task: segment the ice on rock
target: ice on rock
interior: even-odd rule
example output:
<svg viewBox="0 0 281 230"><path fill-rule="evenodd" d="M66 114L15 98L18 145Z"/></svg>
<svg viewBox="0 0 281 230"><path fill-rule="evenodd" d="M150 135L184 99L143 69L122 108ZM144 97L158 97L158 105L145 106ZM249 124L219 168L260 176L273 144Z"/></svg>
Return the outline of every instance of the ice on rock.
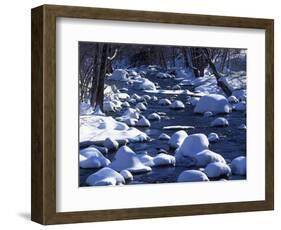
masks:
<svg viewBox="0 0 281 230"><path fill-rule="evenodd" d="M246 103L247 102L244 101L240 102L233 106L233 110L239 111L243 111L242 112L246 110Z"/></svg>
<svg viewBox="0 0 281 230"><path fill-rule="evenodd" d="M177 181L178 182L194 182L209 181L208 177L202 172L198 170L188 170L184 171L178 176Z"/></svg>
<svg viewBox="0 0 281 230"><path fill-rule="evenodd" d="M133 176L130 171L126 170L122 170L120 173L123 177L125 180L133 180Z"/></svg>
<svg viewBox="0 0 281 230"><path fill-rule="evenodd" d="M175 100L170 106L171 109L184 109L185 107L185 106L182 101L178 100Z"/></svg>
<svg viewBox="0 0 281 230"><path fill-rule="evenodd" d="M206 95L200 98L195 107L194 110L195 113L204 113L208 111L210 111L214 113L230 113L231 111L231 107L227 100L223 95L215 94L209 94L211 95Z"/></svg>
<svg viewBox="0 0 281 230"><path fill-rule="evenodd" d="M222 117L219 117L217 118L211 122L211 127L224 127L229 126L228 120Z"/></svg>
<svg viewBox="0 0 281 230"><path fill-rule="evenodd" d="M111 80L120 81L128 81L128 74L125 70L121 69L115 69L110 78Z"/></svg>
<svg viewBox="0 0 281 230"><path fill-rule="evenodd" d="M125 182L124 177L120 174L111 168L105 167L95 173L91 174L86 180L86 184L92 186L99 186L112 185L110 186L124 184Z"/></svg>
<svg viewBox="0 0 281 230"><path fill-rule="evenodd" d="M158 138L160 140L170 140L170 136L165 133L161 133Z"/></svg>
<svg viewBox="0 0 281 230"><path fill-rule="evenodd" d="M242 156L240 156L232 160L231 165L232 173L236 175L240 175L242 176L246 175L246 157Z"/></svg>
<svg viewBox="0 0 281 230"><path fill-rule="evenodd" d="M204 117L209 117L213 116L213 113L211 111L207 111L204 113Z"/></svg>
<svg viewBox="0 0 281 230"><path fill-rule="evenodd" d="M153 158L153 161L155 166L159 166L170 165L175 166L176 162L175 157L164 153L161 153L159 154Z"/></svg>
<svg viewBox="0 0 281 230"><path fill-rule="evenodd" d="M197 133L198 134L194 134L187 136L186 134L186 138L183 141L178 150L176 154L178 155L189 156L194 156L195 154L207 149L208 149L209 143L207 136L205 134Z"/></svg>
<svg viewBox="0 0 281 230"><path fill-rule="evenodd" d="M220 162L212 162L214 163L209 163L206 167L204 171L206 175L210 178L217 178L223 176L227 176L231 173L231 169L230 168L227 164Z"/></svg>
<svg viewBox="0 0 281 230"><path fill-rule="evenodd" d="M150 120L148 120L144 117L143 117L139 120L138 121L135 125L141 127L150 127L151 125L149 121Z"/></svg>
<svg viewBox="0 0 281 230"><path fill-rule="evenodd" d="M143 111L147 109L147 107L143 104L145 103L139 103L136 105L136 109L137 108L141 111Z"/></svg>
<svg viewBox="0 0 281 230"><path fill-rule="evenodd" d="M171 101L168 99L163 99L165 98L159 100L159 104L164 106L165 105L171 105Z"/></svg>
<svg viewBox="0 0 281 230"><path fill-rule="evenodd" d="M81 168L100 168L108 165L109 163L110 165L110 160L109 160L105 157L103 155L100 151L93 147L89 147L80 151L80 155L79 164Z"/></svg>
<svg viewBox="0 0 281 230"><path fill-rule="evenodd" d="M132 150L127 146L122 146L117 152L115 156L115 159L107 166L119 172L125 169L131 172L132 173L138 173L147 172L151 171L151 168L147 166L144 165L139 159L133 150Z"/></svg>
<svg viewBox="0 0 281 230"><path fill-rule="evenodd" d="M209 143L210 142L217 142L219 139L219 137L217 133L210 133L208 136Z"/></svg>
<svg viewBox="0 0 281 230"><path fill-rule="evenodd" d="M119 146L118 142L115 140L109 137L107 138L106 138L103 144L104 146L105 147L109 150L117 150Z"/></svg>
<svg viewBox="0 0 281 230"><path fill-rule="evenodd" d="M191 98L190 102L192 106L196 106L200 99L199 97L194 97L192 98Z"/></svg>
<svg viewBox="0 0 281 230"><path fill-rule="evenodd" d="M157 114L157 113L153 113L148 115L148 120L160 120L161 119L160 115Z"/></svg>
<svg viewBox="0 0 281 230"><path fill-rule="evenodd" d="M234 104L239 102L239 100L233 95L228 97L228 102Z"/></svg>
<svg viewBox="0 0 281 230"><path fill-rule="evenodd" d="M180 130L180 131L175 132L171 137L168 143L169 143L170 147L175 148L177 148L181 146L185 139L188 135L187 134L184 130Z"/></svg>

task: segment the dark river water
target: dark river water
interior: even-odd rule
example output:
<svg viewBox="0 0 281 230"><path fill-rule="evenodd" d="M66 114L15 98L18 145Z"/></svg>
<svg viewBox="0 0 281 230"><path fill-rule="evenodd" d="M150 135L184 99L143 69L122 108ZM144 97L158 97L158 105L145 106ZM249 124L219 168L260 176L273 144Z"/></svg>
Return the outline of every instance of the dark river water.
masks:
<svg viewBox="0 0 281 230"><path fill-rule="evenodd" d="M210 143L209 149L220 154L229 162L237 156L246 155L246 130L237 129L242 124L246 124L246 116L244 112L233 111L232 113L226 115L220 114L219 116L225 117L229 122L229 126L224 128L220 127L211 127L210 123L218 116L208 117L193 113L193 106L184 104L187 106L182 110L173 110L168 107L170 106L162 106L158 104L158 101L155 102L149 101L146 111L142 112L142 115L147 116L152 113L161 111L166 113L166 116L159 121L151 121L151 127L147 128L137 128L146 133L151 139L151 141L142 143L132 143L128 145L131 148L137 153L142 153L146 150L150 156L156 156L160 149L163 149L173 156L174 150L169 149L168 142L167 140L159 140L157 139L160 134L164 132L170 136L178 130L163 130L164 126L178 125L185 126L193 126L196 128L186 130L187 134L202 133L207 135L212 132L214 132L218 134L220 138L218 142L214 143ZM159 183L165 183L176 182L178 176L182 171L190 168L180 167L165 166L161 167L154 167L151 172L134 175L134 180L127 184ZM159 101L162 98L167 98L171 100L176 99L186 103L190 96L182 94L178 95L156 94L152 94L146 93L142 90L130 89L128 93L130 95L136 93L141 96L145 94L157 96ZM97 171L97 169L80 169L80 185L85 187L85 179L91 174ZM175 80L169 79L162 80L154 78L159 84L162 89L175 85ZM125 109L124 109L116 113L107 114L116 118L121 115ZM115 153L109 153L107 156L111 161L114 157ZM245 179L242 177L232 177L226 179ZM192 87L182 87L182 89L187 89L192 90ZM125 86L119 85L120 88Z"/></svg>

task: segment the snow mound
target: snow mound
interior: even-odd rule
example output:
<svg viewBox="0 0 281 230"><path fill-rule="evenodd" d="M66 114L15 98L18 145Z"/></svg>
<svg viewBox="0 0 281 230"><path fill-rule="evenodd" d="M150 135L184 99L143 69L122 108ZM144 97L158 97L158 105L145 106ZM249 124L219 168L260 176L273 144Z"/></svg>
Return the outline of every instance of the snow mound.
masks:
<svg viewBox="0 0 281 230"><path fill-rule="evenodd" d="M161 119L160 115L157 114L157 113L153 113L148 115L148 120L160 120Z"/></svg>
<svg viewBox="0 0 281 230"><path fill-rule="evenodd" d="M239 102L239 100L233 95L228 97L228 102L234 104Z"/></svg>
<svg viewBox="0 0 281 230"><path fill-rule="evenodd" d="M232 173L236 175L242 175L242 176L246 175L246 157L242 156L240 156L232 160L231 165Z"/></svg>
<svg viewBox="0 0 281 230"><path fill-rule="evenodd" d="M229 126L228 120L222 117L219 117L217 118L211 122L211 127L224 127Z"/></svg>
<svg viewBox="0 0 281 230"><path fill-rule="evenodd" d="M104 146L105 147L109 150L117 150L119 146L118 142L110 137L106 138L103 144Z"/></svg>
<svg viewBox="0 0 281 230"><path fill-rule="evenodd" d="M133 176L130 171L126 170L122 170L120 173L123 177L125 180L133 180Z"/></svg>
<svg viewBox="0 0 281 230"><path fill-rule="evenodd" d="M153 161L155 166L159 166L170 165L175 166L176 162L175 157L164 153L161 153L159 154L153 158Z"/></svg>
<svg viewBox="0 0 281 230"><path fill-rule="evenodd" d="M210 133L208 136L209 143L210 142L217 142L219 139L219 137L217 133Z"/></svg>
<svg viewBox="0 0 281 230"><path fill-rule="evenodd" d="M217 178L223 176L227 176L231 173L231 169L230 168L227 164L220 162L212 162L214 163L209 163L206 167L204 171L209 178Z"/></svg>
<svg viewBox="0 0 281 230"><path fill-rule="evenodd" d="M160 140L170 140L170 136L165 133L161 133L158 138Z"/></svg>
<svg viewBox="0 0 281 230"><path fill-rule="evenodd" d="M184 109L185 107L185 106L182 101L178 100L175 100L170 106L171 109Z"/></svg>
<svg viewBox="0 0 281 230"><path fill-rule="evenodd" d="M164 106L165 105L171 105L171 101L168 99L163 99L165 98L159 100L159 104Z"/></svg>
<svg viewBox="0 0 281 230"><path fill-rule="evenodd" d="M141 127L150 127L151 125L149 121L150 120L148 120L144 117L143 117L139 120L138 121L135 125Z"/></svg>
<svg viewBox="0 0 281 230"><path fill-rule="evenodd" d="M178 175L177 182L196 182L205 181L209 181L208 177L202 172L198 170L185 170L187 171L183 171L179 176Z"/></svg>
<svg viewBox="0 0 281 230"><path fill-rule="evenodd" d="M156 90L156 87L154 83L149 80L145 78L143 78L139 80L140 82L139 86L137 87L141 90Z"/></svg>
<svg viewBox="0 0 281 230"><path fill-rule="evenodd" d="M219 154L212 151L208 149L207 149L195 154L192 158L194 161L196 166L200 167L204 167L210 163L217 162L226 163L225 159Z"/></svg>
<svg viewBox="0 0 281 230"><path fill-rule="evenodd" d="M128 74L125 70L121 69L117 69L115 70L114 70L110 78L111 80L120 81L128 81Z"/></svg>
<svg viewBox="0 0 281 230"><path fill-rule="evenodd" d="M246 103L247 102L243 101L241 102L240 102L233 106L233 110L240 111L245 111L246 109Z"/></svg>
<svg viewBox="0 0 281 230"><path fill-rule="evenodd" d="M145 111L147 108L143 103L139 103L136 105L136 109L137 108L141 111Z"/></svg>
<svg viewBox="0 0 281 230"><path fill-rule="evenodd" d="M151 171L151 168L147 166L146 166L142 163L134 152L127 146L122 146L116 153L114 161L110 162L112 163L107 166L117 171L121 171L125 169L131 172L132 173L138 173L147 172Z"/></svg>
<svg viewBox="0 0 281 230"><path fill-rule="evenodd" d="M207 111L204 113L204 117L209 117L213 116L213 113L211 111Z"/></svg>
<svg viewBox="0 0 281 230"><path fill-rule="evenodd" d="M208 111L210 111L214 113L230 113L231 111L231 107L228 102L228 101L223 95L215 94L209 94L211 95L206 95L200 98L195 107L194 110L195 113L204 113Z"/></svg>
<svg viewBox="0 0 281 230"><path fill-rule="evenodd" d="M188 135L187 134L184 130L180 130L180 131L175 132L171 137L168 143L172 148L177 148L181 146L185 139Z"/></svg>
<svg viewBox="0 0 281 230"><path fill-rule="evenodd" d="M86 183L91 186L97 186L114 185L118 185L126 183L122 175L110 168L106 167L101 169L95 173L92 174L86 179Z"/></svg>

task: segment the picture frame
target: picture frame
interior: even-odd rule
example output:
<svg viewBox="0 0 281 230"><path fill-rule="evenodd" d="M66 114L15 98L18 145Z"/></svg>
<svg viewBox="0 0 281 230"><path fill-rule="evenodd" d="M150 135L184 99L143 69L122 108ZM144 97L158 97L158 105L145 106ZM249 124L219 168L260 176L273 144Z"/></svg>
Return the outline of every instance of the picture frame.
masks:
<svg viewBox="0 0 281 230"><path fill-rule="evenodd" d="M203 15L173 13L138 11L83 7L51 5L44 5L32 9L32 51L32 134L31 183L31 219L41 224L58 224L133 219L210 214L268 210L274 210L274 21L270 19L249 18ZM226 27L265 30L265 134L265 200L230 202L184 205L175 205L152 207L144 207L80 211L58 212L56 208L57 200L56 190L57 186L56 174L57 170L57 163L56 148L57 144L56 133L57 122L56 117L56 99L57 95L56 82L56 52L57 48L56 37L56 19L61 18L73 18L133 22L160 23L164 25L172 24L213 27Z"/></svg>

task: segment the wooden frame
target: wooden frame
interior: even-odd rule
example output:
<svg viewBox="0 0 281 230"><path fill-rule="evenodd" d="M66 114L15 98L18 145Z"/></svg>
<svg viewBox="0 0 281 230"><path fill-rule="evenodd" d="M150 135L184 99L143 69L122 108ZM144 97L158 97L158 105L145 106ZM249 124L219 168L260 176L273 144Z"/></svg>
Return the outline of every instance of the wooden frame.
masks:
<svg viewBox="0 0 281 230"><path fill-rule="evenodd" d="M274 206L274 72L274 21L269 19L244 18L201 15L170 13L136 11L94 8L66 6L45 5L32 9L32 160L32 192L31 219L42 224L51 224L98 221L164 217L190 215L222 213L265 210L272 210ZM56 21L56 17L66 17L129 21L166 23L213 26L248 28L264 29L266 33L266 55L265 59L266 73L266 157L265 163L266 169L265 201L259 201L194 205L126 209L94 211L56 213Z"/></svg>

